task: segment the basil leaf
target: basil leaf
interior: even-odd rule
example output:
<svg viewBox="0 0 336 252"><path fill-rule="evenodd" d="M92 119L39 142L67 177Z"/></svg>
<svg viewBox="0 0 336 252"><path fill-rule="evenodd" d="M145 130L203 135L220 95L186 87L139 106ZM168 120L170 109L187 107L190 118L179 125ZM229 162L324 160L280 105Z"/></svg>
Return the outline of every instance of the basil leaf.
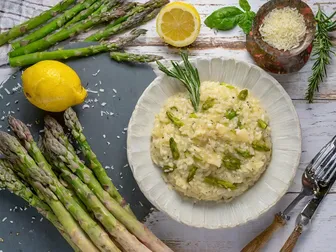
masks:
<svg viewBox="0 0 336 252"><path fill-rule="evenodd" d="M251 7L247 0L239 0L239 4L241 8L245 11L250 11L251 9Z"/></svg>
<svg viewBox="0 0 336 252"><path fill-rule="evenodd" d="M240 20L238 24L240 28L244 31L245 34L247 34L251 31L253 22L255 15L255 13L250 11L248 11L242 15Z"/></svg>
<svg viewBox="0 0 336 252"><path fill-rule="evenodd" d="M209 28L214 28L220 30L230 30L234 28L237 25L241 18L240 16L243 14L243 11L236 7L224 7L214 12L209 16L206 18L205 23Z"/></svg>

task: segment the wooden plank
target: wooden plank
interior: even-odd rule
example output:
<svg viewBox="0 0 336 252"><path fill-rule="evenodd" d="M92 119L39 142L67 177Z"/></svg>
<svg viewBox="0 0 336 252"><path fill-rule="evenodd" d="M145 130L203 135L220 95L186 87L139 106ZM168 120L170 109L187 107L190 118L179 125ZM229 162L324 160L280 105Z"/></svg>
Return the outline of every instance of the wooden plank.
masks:
<svg viewBox="0 0 336 252"><path fill-rule="evenodd" d="M260 217L256 220L239 227L221 230L214 230L198 229L189 227L172 220L163 213L155 212L151 214L146 223L149 228L161 239L165 241L175 252L235 252L239 251L252 239L271 223L275 214L284 209L294 198L297 194L289 194L284 197L268 212ZM298 252L332 252L336 251L336 244L334 241L335 218L336 200L336 195L332 194L326 197L314 218L310 229L302 235L295 249ZM268 245L263 251L279 251L293 229L296 217L303 208L307 201L302 201L292 212L292 218L284 228L278 231Z"/></svg>

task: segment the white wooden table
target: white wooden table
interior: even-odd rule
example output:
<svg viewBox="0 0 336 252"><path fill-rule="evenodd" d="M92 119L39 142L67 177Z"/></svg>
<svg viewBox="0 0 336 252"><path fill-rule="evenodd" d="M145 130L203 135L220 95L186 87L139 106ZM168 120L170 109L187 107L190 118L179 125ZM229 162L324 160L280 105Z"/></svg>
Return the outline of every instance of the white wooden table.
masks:
<svg viewBox="0 0 336 252"><path fill-rule="evenodd" d="M172 220L163 213L154 213L148 219L147 224L157 236L166 242L174 251L180 252L236 252L241 250L244 246L248 242L272 222L274 214L284 209L289 202L297 195L301 187L301 175L306 165L325 143L329 141L336 133L336 58L329 68L328 77L321 87L314 104L308 104L304 99L308 76L311 72L312 60L298 73L280 76L274 75L287 91L292 99L300 118L303 138L303 146L301 162L296 176L293 183L288 192L278 204L257 220L236 228L224 230L209 230L187 227ZM336 223L336 185L325 200L316 215L309 231L303 234L297 246L295 251L310 252L336 252L336 241L335 237ZM201 55L220 56L253 62L245 48L245 36L239 28L226 32L216 32L202 25L201 34L189 53L194 56ZM156 34L154 21L144 25L148 30L147 36L137 40L129 50L134 52L153 53L163 56L168 59L176 59L177 50L167 47ZM202 21L215 10L224 6L237 5L238 0L188 0L187 2L194 4L201 16ZM283 230L279 231L269 244L264 251L279 251L292 230L294 226L296 216L305 205L304 201L293 210L293 218ZM336 2L328 0L306 0L316 13L318 3L328 14L336 10ZM59 0L29 0L40 4L37 9L23 9L25 17L34 15L54 4ZM7 68L0 68L0 84L13 70ZM267 0L249 0L255 12ZM17 22L23 21L24 17L17 17ZM12 0L17 3L25 0ZM334 33L334 43L336 42L336 33ZM1 48L0 53L7 49Z"/></svg>

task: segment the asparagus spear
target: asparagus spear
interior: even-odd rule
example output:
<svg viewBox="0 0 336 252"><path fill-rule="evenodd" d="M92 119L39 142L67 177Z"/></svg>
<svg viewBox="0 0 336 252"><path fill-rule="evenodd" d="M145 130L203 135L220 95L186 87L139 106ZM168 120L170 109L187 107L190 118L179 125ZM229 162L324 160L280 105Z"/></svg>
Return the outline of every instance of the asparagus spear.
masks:
<svg viewBox="0 0 336 252"><path fill-rule="evenodd" d="M115 5L112 0L108 0L104 1L102 5L91 15L95 15L109 11L113 8L116 8L117 7L125 1L123 0L119 0ZM111 4L112 3L114 4Z"/></svg>
<svg viewBox="0 0 336 252"><path fill-rule="evenodd" d="M264 141L260 140L260 141L255 140L257 141L253 141L252 144L252 148L258 151L263 152L267 152L271 150Z"/></svg>
<svg viewBox="0 0 336 252"><path fill-rule="evenodd" d="M210 176L204 178L204 182L211 185L228 189L232 189L232 190L236 189L236 185L233 184L233 183L223 180Z"/></svg>
<svg viewBox="0 0 336 252"><path fill-rule="evenodd" d="M172 123L178 127L180 127L184 126L184 124L179 118L175 117L173 113L169 111L167 111L166 114L169 119Z"/></svg>
<svg viewBox="0 0 336 252"><path fill-rule="evenodd" d="M63 237L76 252L80 252L81 251L76 244L72 241L70 236L66 232L63 226L58 220L54 213L52 211L50 207L46 204L36 195L24 184L20 180L15 174L12 170L15 170L12 164L6 160L0 159L0 188L5 188L23 199L27 202L33 207L35 207L40 214L51 222L58 230Z"/></svg>
<svg viewBox="0 0 336 252"><path fill-rule="evenodd" d="M7 42L16 38L35 28L56 16L60 13L65 10L72 4L76 1L74 0L64 0L50 9L46 11L41 13L40 15L29 20L24 23L17 26L15 26L8 31L0 34L0 46L1 46L7 43Z"/></svg>
<svg viewBox="0 0 336 252"><path fill-rule="evenodd" d="M208 97L205 102L204 102L202 106L202 110L205 111L211 108L215 105L216 99L211 97Z"/></svg>
<svg viewBox="0 0 336 252"><path fill-rule="evenodd" d="M105 207L93 192L89 189L87 185L85 184L65 166L65 164L61 162L55 162L53 166L61 172L61 178L65 180L67 183L72 185L76 190L77 194L80 198L86 205L94 214L96 218L105 228L108 232L122 247L125 251L136 252L144 251L145 252L150 252L150 250L137 240L137 238L128 232L128 231Z"/></svg>
<svg viewBox="0 0 336 252"><path fill-rule="evenodd" d="M238 97L239 100L245 101L248 95L248 90L247 89L243 89L243 90L239 92Z"/></svg>
<svg viewBox="0 0 336 252"><path fill-rule="evenodd" d="M146 30L142 29L136 29L131 32L127 37L121 38L115 42L107 43L103 43L99 45L96 45L83 48L63 50L57 50L49 52L41 52L24 55L13 58L9 58L10 65L13 67L20 67L33 64L38 62L42 60L59 60L71 58L76 57L81 57L93 55L104 52L116 50L119 50L135 39L139 36L146 33Z"/></svg>
<svg viewBox="0 0 336 252"><path fill-rule="evenodd" d="M93 3L97 0L87 0L85 1L80 3L76 5L72 8L66 11L61 15L45 25L41 28L31 33L18 41L15 42L11 44L14 50L23 46L25 46L46 36L56 30L60 28L68 21L72 19L75 15L83 10L88 11L92 9L93 8L98 8L98 3Z"/></svg>
<svg viewBox="0 0 336 252"><path fill-rule="evenodd" d="M225 154L223 158L222 159L223 164L227 169L231 170L235 170L240 169L241 165L241 163L240 159L239 159L232 155L228 154L226 156Z"/></svg>
<svg viewBox="0 0 336 252"><path fill-rule="evenodd" d="M17 159L20 164L21 171L25 174L31 185L38 194L40 198L44 200L51 208L73 242L83 251L98 251L82 230L78 225L71 215L65 208L66 207L70 208L76 211L76 206L71 203L71 197L67 201L63 201L64 205L59 201L57 197L50 197L48 191L52 187L55 191L60 189L55 189L58 187L57 183L53 183L52 179L48 177L49 173L47 170L39 169L32 158L28 154L27 152L14 137L4 132L0 132L0 151L9 159L13 160ZM85 222L85 216L80 219L80 223ZM45 185L50 183L49 188ZM57 194L63 193L65 195L67 193L61 192Z"/></svg>
<svg viewBox="0 0 336 252"><path fill-rule="evenodd" d="M126 15L118 19L109 25L103 30L99 31L85 39L85 41L99 41L107 38L117 33L135 26L154 18L158 13L156 9L160 8L169 2L169 0L152 0L142 5L136 6L133 10L129 11Z"/></svg>
<svg viewBox="0 0 336 252"><path fill-rule="evenodd" d="M158 252L172 252L169 248L153 234L141 223L138 221L128 212L104 190L100 184L92 173L91 170L84 165L77 156L74 155L70 152L56 140L48 130L45 130L44 145L47 150L55 154L61 161L65 163L70 170L74 173L86 184L118 221L119 221L132 233L144 244L153 251Z"/></svg>
<svg viewBox="0 0 336 252"><path fill-rule="evenodd" d="M178 149L176 141L175 142L174 138L171 137L169 141L169 143L172 154L174 160L178 160L180 158L180 154Z"/></svg>
<svg viewBox="0 0 336 252"><path fill-rule="evenodd" d="M34 149L30 149L30 153L33 153L34 160L29 156L27 152L14 137L4 132L0 132L0 151L2 152L10 158L18 158L25 170L26 176L30 176L30 179L39 182L41 186L50 189L57 197L55 200L59 199L71 214L78 222L82 228L88 235L96 246L102 251L120 251L112 241L107 234L72 197L70 197L67 190L59 181L56 176L51 170L50 165L45 160L45 159L39 150ZM27 149L30 145L28 140L31 136L30 131L19 133L19 137L28 136L24 140Z"/></svg>
<svg viewBox="0 0 336 252"><path fill-rule="evenodd" d="M92 16L87 19L77 23L74 25L66 29L61 29L61 30L42 39L36 41L23 47L21 47L9 53L9 57L16 57L21 55L28 54L39 51L42 51L49 48L59 42L65 40L69 38L77 35L98 24L116 19L125 15L126 11L133 7L135 3L130 3L123 6L112 12L104 13L98 15Z"/></svg>
<svg viewBox="0 0 336 252"><path fill-rule="evenodd" d="M162 56L152 55L147 54L149 55L134 54L122 52L111 52L110 55L112 59L118 62L125 62L142 63L155 62L155 61L163 59L163 57Z"/></svg>
<svg viewBox="0 0 336 252"><path fill-rule="evenodd" d="M70 129L73 136L76 140L85 157L89 160L90 164L90 168L92 169L98 180L104 189L106 191L124 208L131 214L134 215L129 205L125 200L120 194L108 176L105 170L102 165L99 161L96 155L92 150L84 134L83 133L83 129L74 110L70 108L64 112L64 118L66 126ZM53 131L51 128L51 132Z"/></svg>
<svg viewBox="0 0 336 252"><path fill-rule="evenodd" d="M102 0L97 0L95 3L88 8L84 9L76 15L69 21L64 25L64 28L66 28L78 22L87 18L88 17L101 7L103 3Z"/></svg>
<svg viewBox="0 0 336 252"><path fill-rule="evenodd" d="M56 139L64 146L73 154L76 154L76 152L72 145L69 141L67 136L65 134L62 126L52 117L48 115L46 115L44 119L45 127L47 127Z"/></svg>

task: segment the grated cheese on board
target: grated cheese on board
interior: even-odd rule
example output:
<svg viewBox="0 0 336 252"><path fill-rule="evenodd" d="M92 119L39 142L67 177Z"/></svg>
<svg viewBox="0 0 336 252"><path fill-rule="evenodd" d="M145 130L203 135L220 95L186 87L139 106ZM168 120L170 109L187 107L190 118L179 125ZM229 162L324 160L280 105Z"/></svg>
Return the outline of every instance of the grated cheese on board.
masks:
<svg viewBox="0 0 336 252"><path fill-rule="evenodd" d="M286 8L276 9L272 10L264 19L263 24L260 26L259 31L261 35L263 40L271 46L279 50L283 50L287 51L298 47L303 40L305 36L307 28L305 22L303 15L295 8L285 7Z"/></svg>

